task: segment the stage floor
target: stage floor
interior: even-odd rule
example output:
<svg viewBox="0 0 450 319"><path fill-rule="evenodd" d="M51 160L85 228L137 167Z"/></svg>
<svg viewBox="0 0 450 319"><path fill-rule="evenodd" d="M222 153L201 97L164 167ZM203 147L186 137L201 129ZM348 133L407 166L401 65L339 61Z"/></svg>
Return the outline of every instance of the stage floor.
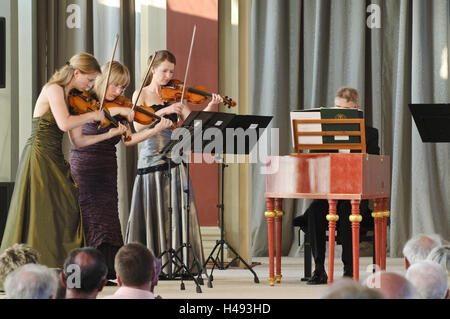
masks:
<svg viewBox="0 0 450 319"><path fill-rule="evenodd" d="M301 279L304 273L303 262L303 257L282 257L282 278L281 283L271 287L268 282L269 272L269 259L266 257L258 257L251 260L255 263L261 263L253 268L259 279L260 283L254 283L253 275L247 268L230 268L226 270L219 270L215 269L213 273L213 288L208 288L206 279L204 275L204 285L201 286L202 293L196 293L194 281L184 281L185 286L185 290L180 290L180 280L169 280L159 281L158 285L155 289L155 294L167 299L273 299L317 299L327 289L327 285L308 285ZM391 258L387 257L387 271L405 274L404 263L403 258ZM360 282L362 282L370 275L370 271L367 271L367 267L372 264L372 257L360 257ZM340 258L335 259L335 270L334 279L337 280L342 277L343 271L343 267ZM113 294L117 287L108 286L99 294L98 299L106 295ZM211 269L207 269L208 276L210 273Z"/></svg>

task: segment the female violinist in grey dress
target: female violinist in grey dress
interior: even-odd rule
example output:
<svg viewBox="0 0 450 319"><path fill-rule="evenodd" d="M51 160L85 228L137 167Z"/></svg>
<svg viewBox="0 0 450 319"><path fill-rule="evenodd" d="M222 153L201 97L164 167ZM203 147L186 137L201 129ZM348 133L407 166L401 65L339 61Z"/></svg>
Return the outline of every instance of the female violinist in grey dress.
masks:
<svg viewBox="0 0 450 319"><path fill-rule="evenodd" d="M168 128L140 144L140 148L137 174L134 183L130 213L125 237L127 242L140 242L144 244L162 259L162 272L166 272L168 254L160 255L170 249L176 250L186 241L189 230L189 241L198 260L203 264L204 260L203 250L194 192L184 165L171 164L171 176L172 242L169 242L169 191L168 164L159 152L171 139L172 129ZM153 60L149 76L144 85L137 104L151 106L158 115L170 118L173 122L177 122L177 116L182 121L188 116L191 111L188 106L179 102L170 105L161 99L161 86L166 85L173 77L176 60L171 52L163 50L156 53L155 60L151 55L149 62ZM204 111L210 111L223 100L218 94L212 94L212 99ZM187 197L184 191L189 184L189 229L187 229L187 207L186 203ZM135 122L135 127L138 132L147 127ZM187 257L185 253L182 261L186 264ZM193 261L193 257L191 252L188 260ZM200 270L193 268L191 272L195 273ZM138 92L136 90L133 100L137 97Z"/></svg>

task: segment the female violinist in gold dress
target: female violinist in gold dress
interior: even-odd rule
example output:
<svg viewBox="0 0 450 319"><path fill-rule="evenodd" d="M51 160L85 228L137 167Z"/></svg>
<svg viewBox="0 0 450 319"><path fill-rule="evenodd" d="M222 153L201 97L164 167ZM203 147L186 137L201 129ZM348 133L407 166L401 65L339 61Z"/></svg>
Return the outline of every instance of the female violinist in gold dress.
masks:
<svg viewBox="0 0 450 319"><path fill-rule="evenodd" d="M41 263L51 267L62 267L65 259L70 251L84 244L84 238L81 214L78 199L78 188L70 172L69 164L65 161L62 149L62 139L65 132L93 121L100 122L104 120L104 113L98 110L78 115L71 115L67 101L69 93L72 89L85 90L91 89L97 76L102 72L97 61L91 54L81 53L72 57L69 62L56 72L49 81L42 89L36 102L32 122L33 126L32 133L23 150L20 160L5 229L1 244L0 252L17 243L25 243L36 249L41 254Z"/></svg>

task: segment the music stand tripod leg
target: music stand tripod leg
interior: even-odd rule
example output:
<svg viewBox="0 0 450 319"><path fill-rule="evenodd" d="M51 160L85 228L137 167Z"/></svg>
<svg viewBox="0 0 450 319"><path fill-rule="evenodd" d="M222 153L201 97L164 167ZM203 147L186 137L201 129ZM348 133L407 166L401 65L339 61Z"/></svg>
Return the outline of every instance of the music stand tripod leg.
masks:
<svg viewBox="0 0 450 319"><path fill-rule="evenodd" d="M175 279L175 278L179 272L181 280L180 287L181 290L185 290L183 278L184 273L187 273L188 276L193 279L196 286L196 293L202 293L199 283L195 278L183 261L178 255L179 250L186 246L186 243L182 245L176 250L172 248L172 220L173 216L172 199L172 174L171 159L164 155L163 158L168 164L168 169L169 197L168 209L169 215L169 238L168 240L170 248L160 254L160 258L165 254L169 253L169 259L167 263L166 263L169 267L167 278L168 280ZM172 268L173 263L176 267L174 272Z"/></svg>
<svg viewBox="0 0 450 319"><path fill-rule="evenodd" d="M210 259L212 260L213 264L210 274L207 278L208 278L208 287L212 289L213 273L215 268L217 265L217 268L222 270L221 266L218 262L220 253L223 257L223 241L216 241L216 244L209 256L205 262L204 266L205 268L207 264ZM215 258L213 258L214 253L215 251L219 246L219 250L218 250Z"/></svg>
<svg viewBox="0 0 450 319"><path fill-rule="evenodd" d="M254 276L254 281L255 283L259 283L259 280L257 275L255 272L245 261L235 250L228 242L225 242L225 243L230 250L235 254L236 258L243 262L246 267L247 267L249 271L251 271ZM227 268L229 265L226 267Z"/></svg>
<svg viewBox="0 0 450 319"><path fill-rule="evenodd" d="M181 245L176 252L181 251L183 257L183 249L186 253L186 264L182 263L187 267L183 267L184 272L187 272L188 277L194 278L192 271L195 265L197 265L198 271L198 277L195 281L202 285L204 284L202 274L204 272L206 277L208 277L205 267L201 263L194 250L190 242L189 234L190 230L190 192L189 169L189 159L186 163L186 186L183 190L186 195L185 211L186 217L186 242ZM194 259L191 267L189 267L189 251L191 251ZM196 290L200 290L199 285ZM184 275L182 272L182 277Z"/></svg>
<svg viewBox="0 0 450 319"><path fill-rule="evenodd" d="M224 240L224 170L228 165L224 164L223 159L220 161L221 167L222 176L221 185L221 203L216 206L220 209L220 223L221 237L220 241L217 241L215 246L209 256L206 260L205 265L211 258L214 263L209 277L208 278L208 286L210 285L213 279L213 272L216 265L218 269L222 270L226 269L237 259L243 262L246 267L253 273L254 277L254 282L259 284L259 280L256 274L253 270L236 251L229 243ZM233 253L236 256L228 265L224 266L224 245L226 245ZM219 248L215 260L213 257L214 252L218 246ZM217 261L220 253L221 257L218 264Z"/></svg>
<svg viewBox="0 0 450 319"><path fill-rule="evenodd" d="M211 252L209 256L206 260L204 265L205 269L207 264L209 260L212 260L213 264L211 271L209 276L207 276L208 280L208 287L212 288L213 274L216 265L218 269L223 270L225 269L224 264L224 231L222 226L221 228L221 239L217 241L216 240L216 244ZM223 203L221 206L220 204L216 206L221 209L221 225L223 225ZM215 258L213 258L214 253L217 248L219 248L218 250ZM219 259L219 255L221 256Z"/></svg>

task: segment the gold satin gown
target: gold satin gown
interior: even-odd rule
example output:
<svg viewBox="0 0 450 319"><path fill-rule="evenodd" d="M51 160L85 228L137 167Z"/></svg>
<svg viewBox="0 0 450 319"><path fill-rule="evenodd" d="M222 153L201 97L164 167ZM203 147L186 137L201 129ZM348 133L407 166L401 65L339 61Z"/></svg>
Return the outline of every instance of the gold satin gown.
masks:
<svg viewBox="0 0 450 319"><path fill-rule="evenodd" d="M4 234L1 243L0 254L15 243L25 243L36 249L41 254L40 263L50 267L62 268L64 261L72 249L84 246L84 237L82 226L81 213L78 200L78 188L70 172L69 164L64 158L62 150L62 140L64 133L59 129L50 109L42 117L33 119L33 128L32 133L23 150L19 164Z"/></svg>

